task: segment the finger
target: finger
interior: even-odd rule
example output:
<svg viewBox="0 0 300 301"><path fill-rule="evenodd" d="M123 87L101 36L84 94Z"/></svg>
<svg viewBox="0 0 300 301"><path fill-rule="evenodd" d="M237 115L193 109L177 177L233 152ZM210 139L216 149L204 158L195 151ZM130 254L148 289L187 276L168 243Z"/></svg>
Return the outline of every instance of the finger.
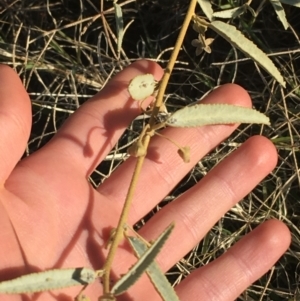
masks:
<svg viewBox="0 0 300 301"><path fill-rule="evenodd" d="M236 129L236 125L218 125L214 126L206 126L197 128L185 129L168 128L161 132L166 136L172 139L181 146L190 146L191 150L191 163L184 163L177 153L177 147L165 139L157 136L152 138L147 157L144 163L138 182L138 186L135 192L134 199L130 215L130 222L134 223L150 211L159 201L163 199L197 162L212 149L232 133ZM103 184L99 186L98 191L113 201L115 206L122 207L131 179L135 165L136 159L131 157L111 175ZM204 102L209 103L228 103L246 106L251 106L251 101L246 91L237 85L225 85L217 89L207 96Z"/></svg>
<svg viewBox="0 0 300 301"><path fill-rule="evenodd" d="M55 160L65 166L69 165L76 166L80 173L86 176L90 175L98 164L108 153L118 140L121 135L135 117L141 113L140 103L131 99L127 89L131 79L140 74L151 73L158 81L162 74L162 70L155 62L145 61L137 61L118 74L96 95L90 100L81 106L67 121L43 151L38 154L41 161L43 156L47 157L49 153L56 153ZM146 107L151 98L143 102L143 107Z"/></svg>
<svg viewBox="0 0 300 301"><path fill-rule="evenodd" d="M291 237L288 229L283 223L276 220L270 220L261 225L249 234L244 237L223 255L213 262L197 270L179 284L176 289L180 300L198 301L200 295L202 300L230 301L234 300L250 285L269 270L289 246Z"/></svg>
<svg viewBox="0 0 300 301"><path fill-rule="evenodd" d="M1 184L3 185L6 180L24 152L30 132L31 124L31 106L29 98L17 74L9 67L4 65L0 65L0 138L1 142L0 151L1 162L0 177Z"/></svg>
<svg viewBox="0 0 300 301"><path fill-rule="evenodd" d="M275 147L268 139L259 136L255 136L246 141L241 147L225 159L206 175L200 182L185 193L159 211L155 216L151 218L139 232L148 241L155 239L171 222L175 222L175 229L157 259L158 263L165 272L172 266L197 244L215 223L233 206L255 187L275 166L277 159L277 153ZM151 284L145 282L143 286L143 293L137 288L134 292L137 296L137 300L147 289L152 290Z"/></svg>
<svg viewBox="0 0 300 301"><path fill-rule="evenodd" d="M165 257L163 265L166 270L170 267L196 245L222 216L233 206L252 190L275 166L277 161L277 153L273 144L266 138L259 136L255 136L246 141L241 147L221 162L212 170L198 183L174 201L166 206L155 215L141 230L141 235L148 240L152 240L160 233L172 222L176 224L174 232L167 245L168 246L163 253L169 251L171 255ZM180 248L174 248L173 245L180 245Z"/></svg>

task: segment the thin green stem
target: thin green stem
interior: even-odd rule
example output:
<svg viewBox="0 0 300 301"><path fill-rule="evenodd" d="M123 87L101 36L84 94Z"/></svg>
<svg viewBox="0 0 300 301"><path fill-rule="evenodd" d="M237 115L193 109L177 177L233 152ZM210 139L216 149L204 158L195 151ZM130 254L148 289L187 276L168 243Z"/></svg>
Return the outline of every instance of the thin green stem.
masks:
<svg viewBox="0 0 300 301"><path fill-rule="evenodd" d="M126 225L129 211L137 183L140 173L145 158L145 154L144 156L138 157L134 172L126 198L123 208L116 230L114 238L110 247L106 261L103 268L104 272L103 279L103 285L104 295L110 293L110 273L113 261L119 244L123 238L124 225ZM197 0L191 0L190 5L177 40L168 65L166 69L160 85L154 108L147 129L143 131L142 136L142 143L143 147L147 150L153 131L152 127L154 126L155 122L155 117L157 116L160 107L162 103L166 87L172 71L179 52L185 35L192 17L194 13Z"/></svg>

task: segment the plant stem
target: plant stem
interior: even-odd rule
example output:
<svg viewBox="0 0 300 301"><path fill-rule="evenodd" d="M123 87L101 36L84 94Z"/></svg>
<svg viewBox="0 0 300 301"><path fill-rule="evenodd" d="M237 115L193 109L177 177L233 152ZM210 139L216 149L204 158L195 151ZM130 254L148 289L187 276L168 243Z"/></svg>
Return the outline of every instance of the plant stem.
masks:
<svg viewBox="0 0 300 301"><path fill-rule="evenodd" d="M163 102L163 99L168 82L173 69L184 39L187 30L190 22L195 11L196 3L197 5L197 0L190 0L190 4L183 23L178 37L175 44L171 57L167 66L164 72L164 74L160 84L158 93L156 99L156 100L152 113L149 123L151 128L153 126L155 122L155 118L157 115L159 111L159 109Z"/></svg>
<svg viewBox="0 0 300 301"><path fill-rule="evenodd" d="M110 290L110 285L109 287L110 279L110 272L112 263L118 246L123 237L123 233L125 224L127 223L127 219L134 192L135 190L140 173L145 157L146 156L138 157L134 172L129 188L120 218L116 230L106 261L103 268L104 272L103 279L103 286L104 294L109 294ZM143 144L149 146L150 137L149 135L145 135L143 140Z"/></svg>
<svg viewBox="0 0 300 301"><path fill-rule="evenodd" d="M110 274L112 263L116 253L119 244L123 238L124 227L127 222L128 214L142 166L146 155L142 155L144 156L138 157L133 176L130 185L123 208L113 240L109 250L108 255L103 268L104 272L103 279L103 285L104 295L110 293ZM192 17L194 13L197 0L191 0L187 13L180 32L178 37L169 62L161 82L155 104L149 123L148 132L143 132L142 143L146 150L147 149L150 141L151 136L150 132L153 132L152 127L155 123L155 117L157 116L160 107L162 103L166 88L168 82L176 60L182 44L185 35Z"/></svg>

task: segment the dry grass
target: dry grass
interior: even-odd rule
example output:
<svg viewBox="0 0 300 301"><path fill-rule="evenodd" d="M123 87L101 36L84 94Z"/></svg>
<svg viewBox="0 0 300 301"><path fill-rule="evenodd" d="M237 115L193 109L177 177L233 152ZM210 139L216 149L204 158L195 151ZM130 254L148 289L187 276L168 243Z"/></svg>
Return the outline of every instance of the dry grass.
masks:
<svg viewBox="0 0 300 301"><path fill-rule="evenodd" d="M273 127L251 126L241 127L226 141L201 161L163 203L168 202L200 180L211 168L253 134L263 134L272 139L278 149L279 161L275 170L241 202L229 211L213 228L199 245L170 271L170 278L175 284L197 267L206 264L221 254L246 233L266 219L275 218L283 220L294 234L290 248L273 269L248 289L238 300L300 300L299 284L300 226L300 186L299 165L300 95L299 76L300 32L299 9L285 6L291 28L285 32L268 1L253 1L253 9L260 9L255 20L249 13L235 20L235 25L271 56L281 71L287 83L287 89L282 89L272 78L219 37L212 46L213 54L203 54L199 57L195 57L195 50L189 42L197 36L192 29L188 32L166 95L170 110L175 106L182 106L193 102L218 85L229 82L238 83L248 90L256 108L270 116ZM40 0L30 1L2 1L0 3L0 61L16 69L31 97L34 114L33 129L25 156L30 154L46 143L55 133L64 120L84 102L102 88L112 75L121 70L131 62L139 58L153 59L165 66L187 9L187 1L130 0L117 2L122 6L126 28L121 53L117 54L115 17L112 2L85 0L74 2L49 0L48 3ZM135 121L115 148L93 175L92 180L96 187L123 161L127 147L141 125L141 121ZM228 3L241 1L214 1L216 7L225 8Z"/></svg>

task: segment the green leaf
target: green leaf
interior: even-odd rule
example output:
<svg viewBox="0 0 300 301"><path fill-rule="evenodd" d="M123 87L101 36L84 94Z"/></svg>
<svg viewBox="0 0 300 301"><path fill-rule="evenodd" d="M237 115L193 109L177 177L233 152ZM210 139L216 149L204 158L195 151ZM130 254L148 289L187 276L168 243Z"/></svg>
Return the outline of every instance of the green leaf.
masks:
<svg viewBox="0 0 300 301"><path fill-rule="evenodd" d="M285 30L289 27L288 21L287 21L285 12L283 7L279 0L270 0L271 3L277 15L283 26Z"/></svg>
<svg viewBox="0 0 300 301"><path fill-rule="evenodd" d="M157 83L154 78L155 77L151 74L144 74L136 76L132 79L128 87L128 90L132 98L137 101L140 101L145 99L154 93Z"/></svg>
<svg viewBox="0 0 300 301"><path fill-rule="evenodd" d="M55 269L42 272L29 274L11 280L0 282L0 293L11 294L30 293L39 292L43 291L50 290L60 289L73 286L85 285L93 283L98 276L97 272L91 269L87 268L72 268L68 269Z"/></svg>
<svg viewBox="0 0 300 301"><path fill-rule="evenodd" d="M245 123L255 123L270 124L268 117L261 113L255 110L248 108L234 105L226 104L199 104L191 106L182 108L174 113L167 119L166 124L173 127L194 127L207 125L220 124Z"/></svg>
<svg viewBox="0 0 300 301"><path fill-rule="evenodd" d="M285 83L283 78L278 70L274 64L266 54L256 46L253 42L249 40L238 30L233 26L225 23L221 21L213 21L207 26L215 31L224 38L235 47L242 51L245 54L253 60L264 69L271 75L285 88ZM195 17L196 21L197 23L197 17Z"/></svg>
<svg viewBox="0 0 300 301"><path fill-rule="evenodd" d="M213 16L213 12L212 5L210 0L197 0L203 12L210 21L211 21Z"/></svg>
<svg viewBox="0 0 300 301"><path fill-rule="evenodd" d="M228 19L235 18L239 16L244 13L247 9L247 7L246 5L242 5L242 6L231 9L229 9L217 12L214 12L213 15L214 18L221 18Z"/></svg>
<svg viewBox="0 0 300 301"><path fill-rule="evenodd" d="M115 10L116 27L117 31L117 50L119 54L120 52L122 47L122 43L124 34L124 26L122 10L120 6L120 5L115 2L113 3Z"/></svg>
<svg viewBox="0 0 300 301"><path fill-rule="evenodd" d="M174 289L171 285L158 265L154 260L148 267L146 271L152 283L161 297L164 301L179 301L179 299ZM139 258L148 250L148 246L143 242L143 240L138 237L129 237L131 236L127 237L132 247L135 252L137 257Z"/></svg>
<svg viewBox="0 0 300 301"><path fill-rule="evenodd" d="M298 0L280 0L280 2L286 4L298 7L300 8L300 1Z"/></svg>
<svg viewBox="0 0 300 301"><path fill-rule="evenodd" d="M123 277L119 279L110 292L114 295L119 295L123 293L131 287L141 276L145 272L149 265L153 262L155 258L170 235L174 227L174 224L171 224L157 239L151 246L140 258Z"/></svg>

